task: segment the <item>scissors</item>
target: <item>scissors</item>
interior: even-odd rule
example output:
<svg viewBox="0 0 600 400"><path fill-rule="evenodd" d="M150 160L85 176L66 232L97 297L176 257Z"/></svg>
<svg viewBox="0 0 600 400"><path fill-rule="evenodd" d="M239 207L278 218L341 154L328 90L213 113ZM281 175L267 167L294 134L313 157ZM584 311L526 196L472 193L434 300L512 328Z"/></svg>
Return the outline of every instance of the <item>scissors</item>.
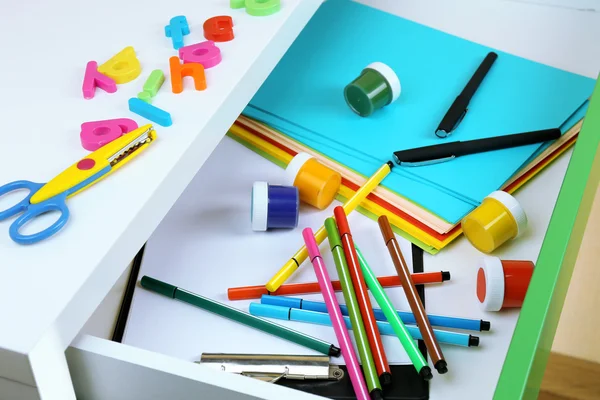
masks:
<svg viewBox="0 0 600 400"><path fill-rule="evenodd" d="M13 241L20 244L34 244L55 234L64 227L68 220L70 214L66 204L66 199L78 193L109 175L138 155L157 137L152 125L145 125L124 135L95 151L68 168L47 183L38 183L25 180L16 181L0 186L0 196L13 191L23 189L29 190L29 194L17 204L5 210L0 213L0 221L23 212L9 227L9 234ZM60 217L50 226L39 232L27 235L21 234L20 229L31 220L47 212L55 210L60 212Z"/></svg>

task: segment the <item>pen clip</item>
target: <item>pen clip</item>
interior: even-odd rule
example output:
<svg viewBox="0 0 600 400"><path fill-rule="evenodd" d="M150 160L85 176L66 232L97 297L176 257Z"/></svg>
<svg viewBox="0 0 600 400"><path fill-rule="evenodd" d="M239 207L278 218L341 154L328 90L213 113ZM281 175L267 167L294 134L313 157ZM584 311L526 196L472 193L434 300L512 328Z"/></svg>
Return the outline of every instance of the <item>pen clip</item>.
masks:
<svg viewBox="0 0 600 400"><path fill-rule="evenodd" d="M397 162L400 166L415 167L436 164L452 160L453 159L457 157L453 155L452 156L436 159L423 161L415 162L403 162L399 160L396 160Z"/></svg>

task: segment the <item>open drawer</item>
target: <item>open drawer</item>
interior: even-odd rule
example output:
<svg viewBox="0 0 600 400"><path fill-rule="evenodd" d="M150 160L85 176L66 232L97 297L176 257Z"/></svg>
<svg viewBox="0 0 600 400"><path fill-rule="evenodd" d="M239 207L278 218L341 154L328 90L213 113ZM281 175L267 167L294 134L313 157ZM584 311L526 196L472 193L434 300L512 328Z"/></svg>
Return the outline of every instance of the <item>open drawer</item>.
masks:
<svg viewBox="0 0 600 400"><path fill-rule="evenodd" d="M425 271L449 270L453 276L450 283L426 290L428 312L447 315L466 315L492 321L492 332L481 334L481 348L470 349L445 347L444 351L452 371L448 377L436 375L430 385L430 398L499 399L534 398L537 394L594 194L600 178L598 147L600 140L600 98L596 89L575 149L564 154L515 194L528 213L532 228L527 236L509 245L499 253L500 258L537 260L536 267L524 305L520 312L475 314L477 308L474 291L476 253L464 238L438 255L424 257ZM138 287L129 319L130 326L124 345L89 336L80 336L67 351L67 359L77 394L81 399L186 398L223 398L308 399L316 396L243 377L220 372L191 362L198 357L179 357L181 347L192 346L197 356L202 352L213 352L215 338L198 329L203 325L218 331L237 330L238 336L223 331L224 336L242 338L241 342L255 340L241 325L218 325L219 318L207 318L204 311L149 293ZM205 269L190 273L191 263L180 268L181 259L189 256L190 247L210 246L201 234L186 241L185 236L201 228L182 226L180 237L172 227L190 216L186 212L195 211L206 216L202 196L217 196L215 202L226 208L231 204L213 193L210 183L226 156L234 156L251 166L243 179L254 178L252 170L265 174L263 167L268 162L226 137L166 217L148 243L145 256L153 259L142 265L140 276L146 274L162 279L167 276L189 282L186 289L199 292L210 285L214 274ZM363 216L353 215L351 222L357 226L354 236L359 240L374 224ZM236 271L223 262L218 292L229 286ZM157 249L160 241L177 254L177 262L168 265L165 261L173 256ZM232 188L241 186L237 180L232 186L222 185L223 191L239 200L239 194ZM224 221L223 228L214 233L214 240L224 240L230 225ZM366 255L373 245L364 239L360 247ZM176 324L179 315L190 324L180 326ZM244 302L230 302L235 307L246 309ZM202 262L212 266L213 260L209 254ZM263 273L257 268L255 280L260 281ZM203 274L208 282L195 284ZM309 271L301 280L312 281ZM217 216L207 224L222 221ZM229 209L237 216L240 209ZM215 298L215 294L209 291L205 295ZM375 257L373 264L383 263ZM183 343L171 343L177 338ZM276 179L274 171L269 178ZM237 350L240 344L230 346ZM239 228L234 235L241 235ZM173 332L180 329L188 332Z"/></svg>

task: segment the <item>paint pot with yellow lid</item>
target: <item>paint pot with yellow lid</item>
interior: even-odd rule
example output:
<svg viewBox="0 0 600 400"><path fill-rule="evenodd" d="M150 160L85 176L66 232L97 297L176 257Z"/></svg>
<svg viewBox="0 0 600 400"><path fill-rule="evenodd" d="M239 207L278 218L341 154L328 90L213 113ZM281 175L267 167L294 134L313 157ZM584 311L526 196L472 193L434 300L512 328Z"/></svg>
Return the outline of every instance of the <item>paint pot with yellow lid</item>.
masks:
<svg viewBox="0 0 600 400"><path fill-rule="evenodd" d="M506 192L500 191L495 191L486 197L480 205L462 220L462 228L465 235L474 247L484 253L490 253L506 242L515 238L524 231L527 225L527 218L523 209L516 199Z"/></svg>
<svg viewBox="0 0 600 400"><path fill-rule="evenodd" d="M357 114L363 117L367 117L375 111L388 105L395 101L400 96L401 90L400 80L392 68L385 64L380 62L375 62L370 64L362 70L361 74L345 87L344 92L345 99L349 107Z"/></svg>
<svg viewBox="0 0 600 400"><path fill-rule="evenodd" d="M286 171L286 179L288 184L298 187L300 195L300 200L321 210L327 208L333 201L338 191L341 184L341 175L337 172L321 163L308 153L298 153L287 166Z"/></svg>

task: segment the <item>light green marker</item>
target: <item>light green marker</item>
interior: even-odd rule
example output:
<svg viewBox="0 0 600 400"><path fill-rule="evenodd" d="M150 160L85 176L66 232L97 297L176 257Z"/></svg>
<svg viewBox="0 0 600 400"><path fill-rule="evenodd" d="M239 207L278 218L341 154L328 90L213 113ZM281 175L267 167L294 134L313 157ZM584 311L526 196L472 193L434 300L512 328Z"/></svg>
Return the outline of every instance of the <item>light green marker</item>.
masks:
<svg viewBox="0 0 600 400"><path fill-rule="evenodd" d="M377 371L367 337L363 321L362 320L357 300L342 247L339 232L334 218L327 218L324 224L327 231L328 239L340 281L344 298L347 306L351 325L356 341L358 351L369 392L372 393L374 389L381 391L380 379L377 375ZM391 375L388 373L384 373L381 378L384 383L391 384Z"/></svg>
<svg viewBox="0 0 600 400"><path fill-rule="evenodd" d="M161 70L157 69L152 72L146 81L143 88L143 92L138 93L138 97L139 99L148 103L151 103L153 97L155 97L158 91L164 82L165 80L164 74Z"/></svg>
<svg viewBox="0 0 600 400"><path fill-rule="evenodd" d="M408 355L420 376L426 380L432 379L432 372L425 359L419 350L415 342L397 313L392 303L380 284L358 248L356 247L357 256L367 285L399 339L404 349Z"/></svg>

